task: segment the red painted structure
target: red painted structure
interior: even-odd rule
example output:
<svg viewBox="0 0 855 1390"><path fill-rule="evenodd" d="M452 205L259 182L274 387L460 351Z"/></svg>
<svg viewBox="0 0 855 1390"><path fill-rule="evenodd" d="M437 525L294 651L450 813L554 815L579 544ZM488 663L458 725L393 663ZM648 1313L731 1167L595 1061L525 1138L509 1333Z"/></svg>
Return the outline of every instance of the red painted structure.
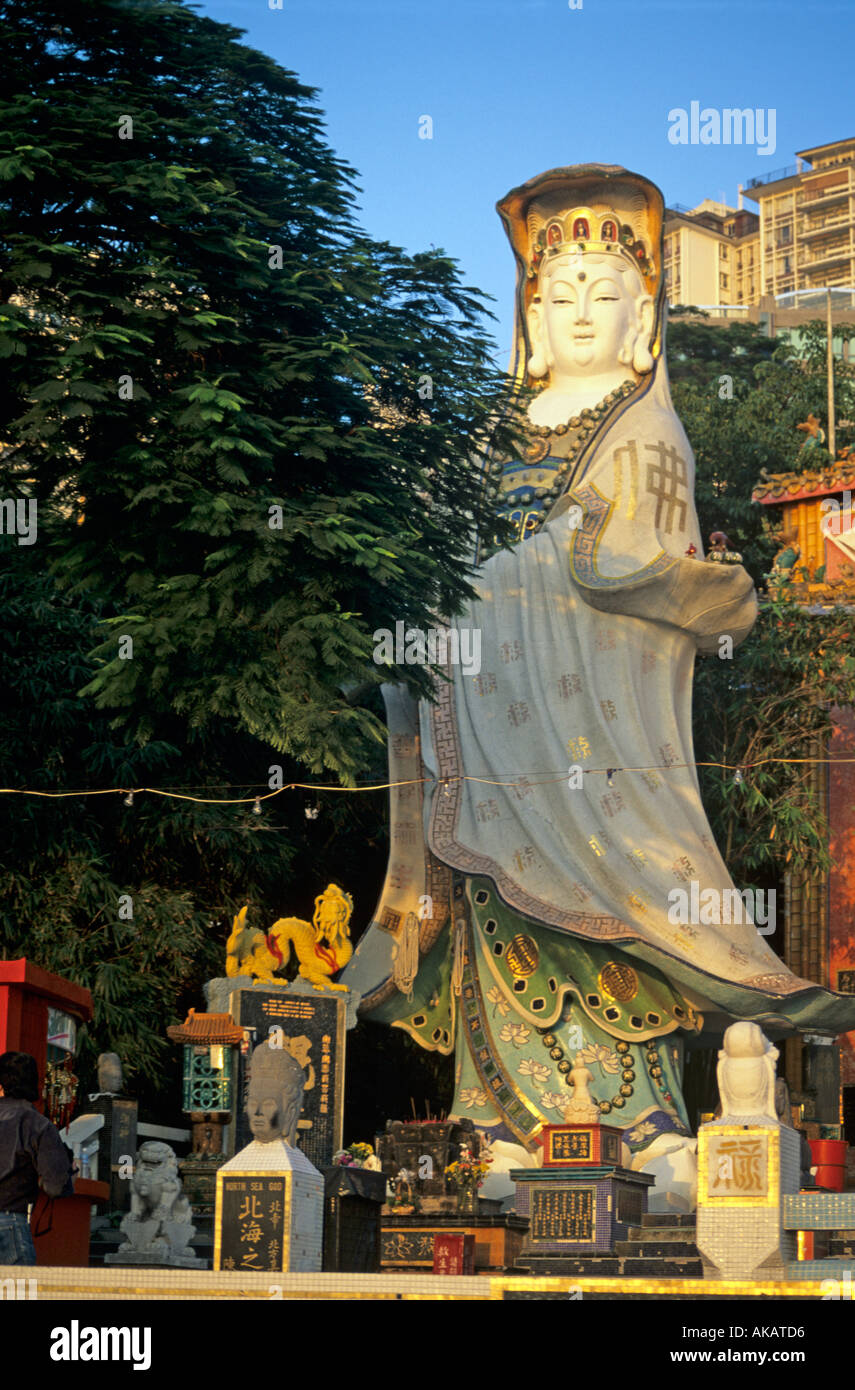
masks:
<svg viewBox="0 0 855 1390"><path fill-rule="evenodd" d="M48 1010L52 1007L72 1016L80 1023L90 1021L93 1011L91 992L86 989L40 968L24 958L0 962L0 1053L7 1051L27 1052L36 1059L41 1090L45 1076L48 1042ZM38 1265L88 1266L89 1261L90 1220L92 1203L109 1200L109 1184L75 1177L75 1196L50 1200L42 1191L34 1205L31 1221ZM38 1101L36 1106L43 1110L43 1101Z"/></svg>
<svg viewBox="0 0 855 1390"><path fill-rule="evenodd" d="M71 1015L81 1022L90 1021L93 1011L91 991L50 973L23 958L11 961L0 960L0 1052L19 1051L30 1053L36 1059L41 1087L44 1081L47 1058L48 1008L53 1007Z"/></svg>

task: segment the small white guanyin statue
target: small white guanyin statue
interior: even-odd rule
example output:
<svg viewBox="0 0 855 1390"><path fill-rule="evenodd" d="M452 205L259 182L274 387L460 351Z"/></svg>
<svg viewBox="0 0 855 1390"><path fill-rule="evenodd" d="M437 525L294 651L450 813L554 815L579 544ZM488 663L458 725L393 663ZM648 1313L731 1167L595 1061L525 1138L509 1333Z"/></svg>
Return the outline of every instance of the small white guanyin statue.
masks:
<svg viewBox="0 0 855 1390"><path fill-rule="evenodd" d="M729 1026L724 1035L724 1045L718 1054L717 1078L720 1095L722 1115L719 1124L734 1117L766 1120L773 1123L779 1123L775 1102L776 1063L779 1053L755 1022L741 1021Z"/></svg>
<svg viewBox="0 0 855 1390"><path fill-rule="evenodd" d="M601 1121L600 1107L590 1094L588 1087L593 1078L592 1072L585 1066L577 1062L569 1073L569 1079L573 1086L572 1097L564 1108L563 1115L565 1123L588 1124Z"/></svg>

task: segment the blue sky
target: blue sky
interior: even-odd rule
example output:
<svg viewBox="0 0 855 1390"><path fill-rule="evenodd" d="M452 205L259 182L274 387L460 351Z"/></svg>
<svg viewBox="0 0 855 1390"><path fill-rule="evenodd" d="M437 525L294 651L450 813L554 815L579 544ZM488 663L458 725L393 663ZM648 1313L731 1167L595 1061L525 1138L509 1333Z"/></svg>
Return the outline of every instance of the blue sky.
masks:
<svg viewBox="0 0 855 1390"><path fill-rule="evenodd" d="M551 167L588 161L622 164L656 181L668 201L694 205L704 197L724 198L735 206L738 183L794 163L795 150L855 134L852 108L855 7L850 0L793 3L778 0L582 0L582 9L572 10L566 0L282 0L282 10L270 10L267 0L204 0L199 12L247 30L245 41L267 53L318 91L332 148L359 172L361 219L368 232L413 251L440 246L460 262L466 281L494 295L499 362L505 365L511 335L514 265L494 205L510 188ZM776 115L776 152L761 156L753 146L671 145L667 112L694 102L704 107L774 108ZM433 139L419 139L419 117L432 117Z"/></svg>

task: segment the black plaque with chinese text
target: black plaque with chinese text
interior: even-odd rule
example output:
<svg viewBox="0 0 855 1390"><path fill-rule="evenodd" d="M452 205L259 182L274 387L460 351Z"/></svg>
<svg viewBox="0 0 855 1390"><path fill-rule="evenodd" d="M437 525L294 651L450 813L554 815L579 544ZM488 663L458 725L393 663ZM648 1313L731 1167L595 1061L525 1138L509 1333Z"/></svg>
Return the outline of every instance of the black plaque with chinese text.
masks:
<svg viewBox="0 0 855 1390"><path fill-rule="evenodd" d="M592 1137L590 1130L554 1130L549 1134L550 1150L549 1157L552 1162L574 1159L590 1159L592 1155L591 1143Z"/></svg>
<svg viewBox="0 0 855 1390"><path fill-rule="evenodd" d="M221 1201L219 1211L219 1269L226 1270L282 1271L283 1266L283 1251L285 1238L286 1180L284 1176L272 1174L255 1176L245 1175L223 1176L221 1180Z"/></svg>
<svg viewBox="0 0 855 1390"><path fill-rule="evenodd" d="M531 1212L530 1241L544 1240L593 1241L595 1236L594 1205L594 1191L593 1187L579 1188L567 1188L552 1184L543 1187L533 1186L531 1194Z"/></svg>
<svg viewBox="0 0 855 1390"><path fill-rule="evenodd" d="M280 990L252 989L237 990L231 999L235 1020L241 1027L254 1029L253 1047L267 1041L286 1047L304 1069L306 1080L302 1109L298 1127L298 1145L317 1169L322 1170L330 1165L334 1154L342 1147L345 1050L345 1001L330 994L312 996ZM240 1058L239 1111L236 1118L236 1152L252 1141L245 1110L249 1078L249 1054Z"/></svg>

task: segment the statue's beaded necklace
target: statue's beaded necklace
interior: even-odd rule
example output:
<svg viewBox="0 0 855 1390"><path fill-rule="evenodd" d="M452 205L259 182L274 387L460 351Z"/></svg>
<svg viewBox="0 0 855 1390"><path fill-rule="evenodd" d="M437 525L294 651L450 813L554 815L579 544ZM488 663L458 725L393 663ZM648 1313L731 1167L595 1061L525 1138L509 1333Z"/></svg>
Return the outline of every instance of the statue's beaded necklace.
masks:
<svg viewBox="0 0 855 1390"><path fill-rule="evenodd" d="M518 459L496 458L489 465L499 497L499 512L517 528L517 539L525 539L541 527L554 505L571 484L579 461L593 435L613 408L638 390L639 382L630 379L610 392L596 406L584 408L565 423L554 426L528 425L529 442Z"/></svg>

